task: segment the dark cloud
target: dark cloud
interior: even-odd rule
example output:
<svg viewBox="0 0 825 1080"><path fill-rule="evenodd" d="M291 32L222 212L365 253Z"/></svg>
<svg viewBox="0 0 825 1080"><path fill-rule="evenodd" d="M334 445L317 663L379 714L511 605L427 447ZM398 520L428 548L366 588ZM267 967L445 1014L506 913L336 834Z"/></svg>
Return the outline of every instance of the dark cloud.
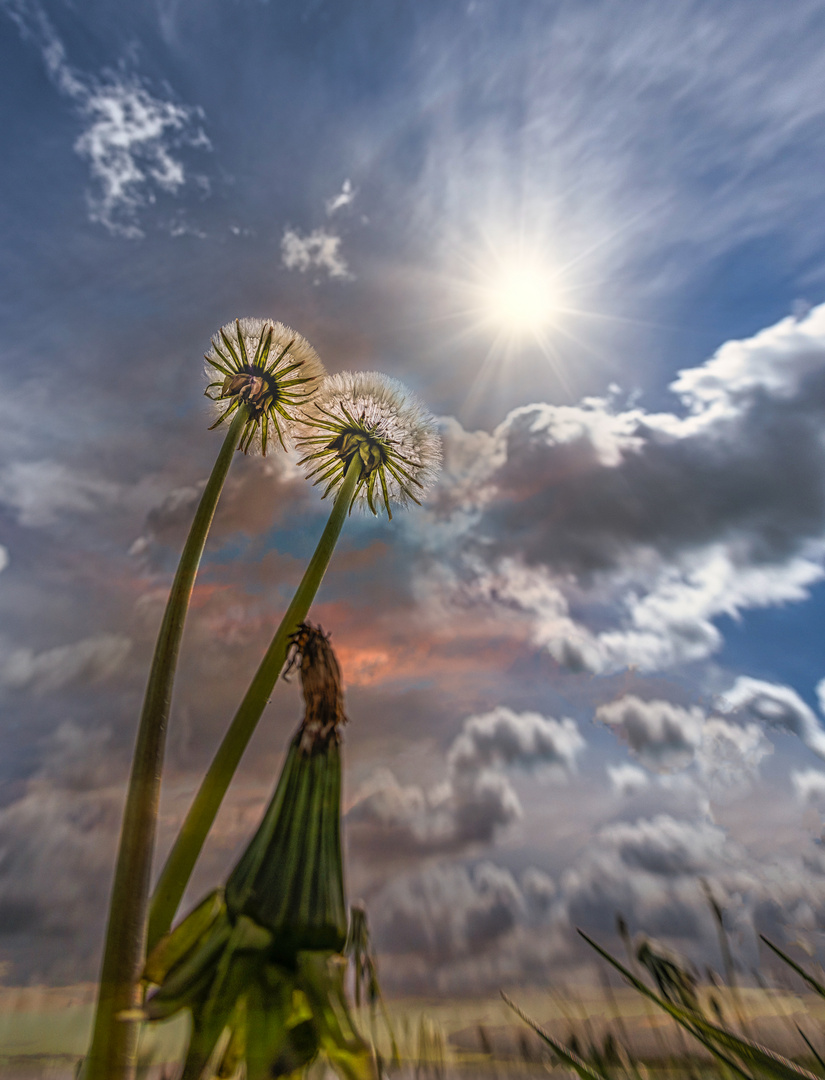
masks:
<svg viewBox="0 0 825 1080"><path fill-rule="evenodd" d="M14 965L13 977L24 982L45 980L68 983L95 977L105 922L105 900L110 882L121 811L120 789L74 790L39 781L31 783L24 797L0 811L0 913L0 947Z"/></svg>
<svg viewBox="0 0 825 1080"><path fill-rule="evenodd" d="M702 738L702 731L705 718L701 708L684 709L665 701L644 701L630 694L615 702L601 706L596 710L595 719L611 727L643 764L654 770L667 770L680 769L691 763Z"/></svg>
<svg viewBox="0 0 825 1080"><path fill-rule="evenodd" d="M371 852L421 853L463 849L472 843L489 843L496 830L520 818L522 811L518 797L501 770L507 767L539 769L564 777L575 770L576 757L586 746L573 720L556 721L531 713L518 714L503 706L487 714L468 718L447 754L448 779L427 791L416 785L402 786L388 769L380 772L361 790L348 814L355 844Z"/></svg>
<svg viewBox="0 0 825 1080"><path fill-rule="evenodd" d="M383 951L400 953L421 951L442 962L489 946L513 927L523 906L523 897L513 876L507 871L490 863L481 863L472 871L456 866L434 867L418 875L398 879L387 886L376 906L376 939Z"/></svg>
<svg viewBox="0 0 825 1080"><path fill-rule="evenodd" d="M784 942L803 940L818 949L825 918L822 889L825 878L825 862L817 849L808 854L777 853L758 860L721 827L693 810L691 820L666 814L611 823L598 830L556 881L532 865L517 879L509 869L486 861L474 867L441 863L393 880L369 896L368 907L377 942L385 959L381 972L388 987L404 992L479 993L516 983L578 976L585 969L592 971L601 962L574 932L578 926L618 953L624 952L616 930L616 917L621 913L632 934L656 935L696 964L720 968L717 927L702 882L706 880L724 915L726 929L737 963L744 968L760 967L759 932Z"/></svg>

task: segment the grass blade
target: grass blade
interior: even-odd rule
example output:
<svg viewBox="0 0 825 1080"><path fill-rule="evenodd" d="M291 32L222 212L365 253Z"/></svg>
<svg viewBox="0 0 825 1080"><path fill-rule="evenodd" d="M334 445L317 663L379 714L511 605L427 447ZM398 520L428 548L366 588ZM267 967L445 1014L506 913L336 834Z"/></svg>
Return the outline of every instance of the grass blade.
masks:
<svg viewBox="0 0 825 1080"><path fill-rule="evenodd" d="M566 1047L547 1032L535 1021L526 1015L502 990L501 996L505 1003L548 1044L556 1055L577 1073L581 1080L608 1080L605 1076L593 1068L577 1055Z"/></svg>

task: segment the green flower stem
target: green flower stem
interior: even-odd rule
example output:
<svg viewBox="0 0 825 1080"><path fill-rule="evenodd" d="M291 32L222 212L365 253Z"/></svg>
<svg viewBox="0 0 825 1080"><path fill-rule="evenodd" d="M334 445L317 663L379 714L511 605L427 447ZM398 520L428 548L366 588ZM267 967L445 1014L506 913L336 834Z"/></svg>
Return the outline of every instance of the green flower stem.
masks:
<svg viewBox="0 0 825 1080"><path fill-rule="evenodd" d="M348 466L345 478L315 552L292 600L196 795L160 876L150 905L147 953L170 928L196 862L228 787L277 681L285 662L291 637L305 619L328 565L351 504L353 494L361 474L362 460L357 454Z"/></svg>
<svg viewBox="0 0 825 1080"><path fill-rule="evenodd" d="M124 1080L134 1075L138 1028L136 1020L118 1020L118 1014L138 1006L139 982L143 966L148 898L167 725L177 659L191 594L207 536L223 485L247 418L247 408L241 407L232 421L200 501L176 573L157 640L139 724L124 814L111 898L95 1020L91 1044L83 1074L85 1080Z"/></svg>

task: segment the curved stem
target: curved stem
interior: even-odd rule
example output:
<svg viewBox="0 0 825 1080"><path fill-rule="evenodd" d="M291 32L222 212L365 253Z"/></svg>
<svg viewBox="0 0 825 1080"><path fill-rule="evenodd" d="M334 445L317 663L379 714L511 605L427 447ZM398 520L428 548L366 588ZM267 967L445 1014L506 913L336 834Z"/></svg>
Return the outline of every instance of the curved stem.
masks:
<svg viewBox="0 0 825 1080"><path fill-rule="evenodd" d="M140 719L127 794L111 898L92 1041L83 1074L85 1080L124 1080L134 1075L138 1027L136 1020L120 1020L117 1015L136 1006L139 981L144 961L146 916L167 725L178 654L193 585L216 506L247 417L246 408L241 408L231 423L196 512L171 589L156 645Z"/></svg>
<svg viewBox="0 0 825 1080"><path fill-rule="evenodd" d="M321 538L299 586L202 782L160 876L150 904L147 953L170 928L197 859L236 769L267 703L286 660L290 638L305 619L328 565L348 512L361 469L361 459L356 456L350 464Z"/></svg>

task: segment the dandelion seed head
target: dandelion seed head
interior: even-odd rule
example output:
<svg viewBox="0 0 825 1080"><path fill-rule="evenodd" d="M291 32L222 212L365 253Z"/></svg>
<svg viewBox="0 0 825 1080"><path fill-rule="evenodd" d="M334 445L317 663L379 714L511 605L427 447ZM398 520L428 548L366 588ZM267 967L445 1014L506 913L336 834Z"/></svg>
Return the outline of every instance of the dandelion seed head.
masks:
<svg viewBox="0 0 825 1080"><path fill-rule="evenodd" d="M325 373L324 367L314 349L305 338L283 324L269 319L245 318L226 324L213 336L210 349L205 355L208 384L205 394L215 403L215 427L234 415L239 408L246 408L247 420L242 431L239 446L246 454L252 447L264 454L276 442L285 447L291 441L298 412L312 397Z"/></svg>
<svg viewBox="0 0 825 1080"><path fill-rule="evenodd" d="M341 486L348 467L357 456L361 462L361 472L351 505L368 508L376 515L381 507L392 517L391 506L420 502L436 479L441 460L441 443L432 417L418 399L399 382L379 373L344 373L325 378L312 402L305 406L295 442L305 455L302 461L316 484L325 483L324 497Z"/></svg>

